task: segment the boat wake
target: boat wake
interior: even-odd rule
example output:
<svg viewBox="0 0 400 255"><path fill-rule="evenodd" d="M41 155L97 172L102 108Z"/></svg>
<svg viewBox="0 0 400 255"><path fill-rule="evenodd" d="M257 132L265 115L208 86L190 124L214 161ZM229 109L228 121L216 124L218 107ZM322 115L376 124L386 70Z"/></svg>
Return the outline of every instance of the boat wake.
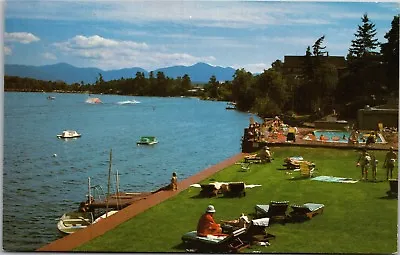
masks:
<svg viewBox="0 0 400 255"><path fill-rule="evenodd" d="M123 101L117 102L118 105L122 105L133 104L137 104L141 102L134 100L128 100L127 101Z"/></svg>

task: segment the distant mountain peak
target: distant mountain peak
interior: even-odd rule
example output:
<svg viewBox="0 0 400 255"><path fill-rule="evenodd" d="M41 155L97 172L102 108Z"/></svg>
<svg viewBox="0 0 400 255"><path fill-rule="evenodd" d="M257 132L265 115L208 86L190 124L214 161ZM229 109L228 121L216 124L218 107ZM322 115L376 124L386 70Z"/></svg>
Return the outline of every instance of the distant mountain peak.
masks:
<svg viewBox="0 0 400 255"><path fill-rule="evenodd" d="M98 68L90 67L77 67L64 62L54 64L41 66L5 65L4 70L5 75L13 76L26 77L44 80L62 80L69 84L82 82L89 83L95 83L98 73L102 73L104 81L114 80L122 78L134 78L137 72L142 72L147 76L149 72L142 68L138 67L126 68L115 70L109 70L105 71ZM172 78L183 77L185 74L189 75L192 82L207 83L212 75L216 76L217 80L223 81L232 80L235 71L236 70L230 67L225 67L213 66L203 62L199 62L191 66L174 66L156 69L152 71L156 73L159 71L163 72L166 76Z"/></svg>

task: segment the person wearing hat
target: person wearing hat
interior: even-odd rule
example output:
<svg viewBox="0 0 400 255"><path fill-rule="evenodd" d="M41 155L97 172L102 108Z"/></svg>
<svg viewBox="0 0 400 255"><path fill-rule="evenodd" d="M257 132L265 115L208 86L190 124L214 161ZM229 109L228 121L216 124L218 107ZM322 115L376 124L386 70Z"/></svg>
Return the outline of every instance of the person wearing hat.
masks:
<svg viewBox="0 0 400 255"><path fill-rule="evenodd" d="M395 162L397 158L397 154L394 152L394 148L392 147L390 147L390 150L386 155L384 163L384 167L385 167L387 171L386 172L386 179L388 180L390 174L390 179L392 179L392 174Z"/></svg>
<svg viewBox="0 0 400 255"><path fill-rule="evenodd" d="M208 235L224 235L226 234L222 234L222 229L220 225L216 223L213 217L213 216L216 211L213 205L209 205L206 210L206 211L200 218L198 222L197 229L197 235L200 236L205 237Z"/></svg>

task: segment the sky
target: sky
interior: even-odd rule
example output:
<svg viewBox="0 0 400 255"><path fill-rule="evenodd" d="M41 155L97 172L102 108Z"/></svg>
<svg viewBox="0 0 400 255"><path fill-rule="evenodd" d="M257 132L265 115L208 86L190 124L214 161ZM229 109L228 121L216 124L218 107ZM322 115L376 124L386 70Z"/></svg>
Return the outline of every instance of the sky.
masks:
<svg viewBox="0 0 400 255"><path fill-rule="evenodd" d="M15 64L40 66L63 62L79 67L95 67L105 70L139 67L149 71L159 68L177 65L187 66L202 62L215 66L243 68L253 73L259 73L270 67L272 62L278 59L284 61L284 55L304 55L307 47L312 46L319 37L325 35L324 45L330 56L346 56L358 26L362 24L361 18L365 12L375 25L377 32L376 37L381 42L386 42L384 35L390 30L392 18L399 13L399 1L379 2L346 2L230 1L115 1L92 0L76 1L46 0L8 0L3 2L4 31L3 42L4 64Z"/></svg>

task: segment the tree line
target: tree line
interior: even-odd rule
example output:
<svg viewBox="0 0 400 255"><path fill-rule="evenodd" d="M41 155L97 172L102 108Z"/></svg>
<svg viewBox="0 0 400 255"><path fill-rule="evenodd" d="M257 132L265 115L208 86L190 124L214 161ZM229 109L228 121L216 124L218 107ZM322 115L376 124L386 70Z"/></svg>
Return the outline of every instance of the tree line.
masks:
<svg viewBox="0 0 400 255"><path fill-rule="evenodd" d="M203 84L203 90L192 91L197 84L192 84L189 75L175 78L166 77L163 72L150 73L148 78L141 72L137 72L135 78L124 78L104 82L102 74L98 75L96 82L92 84L76 83L69 85L61 81L41 81L33 79L5 76L5 91L52 91L81 92L145 96L197 96L207 99L236 102L237 109L243 111L251 111L263 117L272 116L287 113L322 114L330 112L334 109L340 112L346 117L354 117L356 109L368 104L372 106L383 102L390 97L398 97L399 67L399 15L395 15L391 23L391 28L385 35L386 42L380 43L376 37L375 24L364 14L352 41L346 57L346 68L339 70L333 64L326 60L329 56L329 52L324 45L325 35L317 39L312 46L306 47L300 74L294 75L285 71L283 61L277 60L272 63L270 68L256 75L243 69L236 70L232 81L219 82L215 76L211 76L207 84Z"/></svg>

